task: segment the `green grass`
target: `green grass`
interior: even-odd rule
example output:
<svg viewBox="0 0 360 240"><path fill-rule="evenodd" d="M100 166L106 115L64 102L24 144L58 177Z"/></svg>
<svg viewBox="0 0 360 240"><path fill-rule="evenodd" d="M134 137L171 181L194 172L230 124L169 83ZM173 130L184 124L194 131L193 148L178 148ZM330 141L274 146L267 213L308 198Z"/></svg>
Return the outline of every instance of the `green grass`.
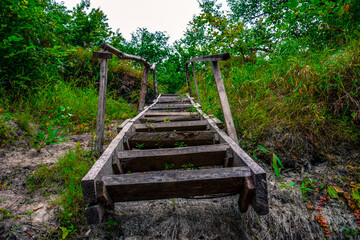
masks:
<svg viewBox="0 0 360 240"><path fill-rule="evenodd" d="M57 232L52 234L73 234L85 221L84 215L85 205L83 201L81 186L81 180L92 166L96 159L92 151L86 151L78 142L73 150L72 148L64 157L59 158L57 162L52 166L42 165L36 170L28 180L28 184L30 192L38 191L40 190L44 195L57 194L60 196L53 202L58 209L58 217L60 221L60 228L63 233Z"/></svg>
<svg viewBox="0 0 360 240"><path fill-rule="evenodd" d="M320 52L292 52L288 55L279 56L276 52L270 56L270 60L266 60L259 57L257 61L244 63L241 59L235 57L226 62L221 62L221 69L238 134L242 140L242 144L253 149L267 139L272 139L276 142L289 137L286 141L293 144L287 154L296 158L300 156L305 144L309 144L316 148L325 148L332 144L343 142L358 141L360 133L360 80L360 54L360 42L354 39L350 44L338 50L330 49ZM202 71L197 72L200 89L201 102L204 110L223 120L222 114L210 66ZM284 150L290 146L278 146L274 147Z"/></svg>

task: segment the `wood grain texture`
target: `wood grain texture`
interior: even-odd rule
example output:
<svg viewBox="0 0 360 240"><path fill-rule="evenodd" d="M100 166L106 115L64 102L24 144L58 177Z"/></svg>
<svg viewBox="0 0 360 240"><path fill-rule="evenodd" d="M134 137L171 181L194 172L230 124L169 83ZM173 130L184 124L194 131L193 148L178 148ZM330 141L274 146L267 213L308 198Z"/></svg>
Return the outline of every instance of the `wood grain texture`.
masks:
<svg viewBox="0 0 360 240"><path fill-rule="evenodd" d="M153 132L174 131L195 131L206 130L207 128L207 121L203 121L199 120L201 121L192 121L172 122L152 123L138 124L134 124L135 130L137 132Z"/></svg>
<svg viewBox="0 0 360 240"><path fill-rule="evenodd" d="M104 58L105 59L101 59L100 68L100 85L98 103L97 121L96 130L95 147L95 151L98 155L99 154L103 151L102 150L104 139L104 135L105 117L106 99L107 79L108 63L108 59Z"/></svg>
<svg viewBox="0 0 360 240"><path fill-rule="evenodd" d="M87 207L85 211L85 214L88 224L97 224L101 223L103 219L105 214L105 210L103 206L100 204L96 205L95 205Z"/></svg>
<svg viewBox="0 0 360 240"><path fill-rule="evenodd" d="M102 181L96 181L96 189L98 201L106 208L112 210L114 210L114 203L110 196L109 195L105 185Z"/></svg>
<svg viewBox="0 0 360 240"><path fill-rule="evenodd" d="M180 143L182 142L188 146L207 145L214 144L215 136L214 132L208 131L178 131L174 132L140 132L142 133L137 132L127 133L128 138L129 142L131 148L136 148L137 144L143 144L143 149L156 148L167 148L176 147L175 143Z"/></svg>
<svg viewBox="0 0 360 240"><path fill-rule="evenodd" d="M218 93L219 98L222 110L223 113L228 134L235 142L238 142L238 140L235 127L232 116L230 107L225 89L219 66L217 62L212 61L211 63L212 69L214 76Z"/></svg>
<svg viewBox="0 0 360 240"><path fill-rule="evenodd" d="M93 58L109 59L112 59L112 54L106 51L100 51L98 52L93 52Z"/></svg>
<svg viewBox="0 0 360 240"><path fill-rule="evenodd" d="M218 54L206 56L204 56L193 58L187 61L186 64L192 63L195 62L213 61L224 61L230 59L230 54L228 53L221 53L223 54Z"/></svg>
<svg viewBox="0 0 360 240"><path fill-rule="evenodd" d="M248 177L244 179L244 184L240 192L239 200L238 201L240 212L243 213L247 212L250 204L254 197L255 193L255 185L253 180L252 177Z"/></svg>
<svg viewBox="0 0 360 240"><path fill-rule="evenodd" d="M229 147L227 144L219 144L215 145L188 147L165 149L138 150L128 151L117 151L117 163L112 162L116 168L119 164L123 167L125 172L130 171L135 172L166 170L166 165L171 166L171 169L182 169L184 164L191 164L195 167L208 166L218 166L223 165L226 158Z"/></svg>
<svg viewBox="0 0 360 240"><path fill-rule="evenodd" d="M115 202L126 201L149 200L155 199L174 198L180 197L199 196L211 194L226 193L239 193L242 186L244 178L251 176L250 168L244 167L240 167L238 168L221 168L183 171L179 170L169 171L158 171L116 175L104 176L102 179L110 195Z"/></svg>
<svg viewBox="0 0 360 240"><path fill-rule="evenodd" d="M193 97L190 85L189 73L188 68L188 64L185 64L185 70L186 80L188 88L188 92L192 98L192 95Z"/></svg>
<svg viewBox="0 0 360 240"><path fill-rule="evenodd" d="M108 44L104 43L105 44L101 44L101 48L110 52L122 59L127 59L132 60L143 63L145 67L149 68L151 67L149 62L145 59L140 57L128 54L125 53L120 51L114 47Z"/></svg>
<svg viewBox="0 0 360 240"><path fill-rule="evenodd" d="M139 103L138 112L140 112L144 110L145 103L146 99L147 87L148 78L150 69L149 67L145 66L143 74L143 76L141 84L141 89L139 99Z"/></svg>
<svg viewBox="0 0 360 240"><path fill-rule="evenodd" d="M157 78L156 67L156 63L154 63L151 68L151 69L153 72L153 80L154 86L155 98L159 97L158 96L158 91Z"/></svg>
<svg viewBox="0 0 360 240"><path fill-rule="evenodd" d="M150 123L165 122L170 121L170 122L189 121L197 121L202 119L200 115L189 115L187 116L170 116L150 117L146 117L139 119L139 122L142 123Z"/></svg>
<svg viewBox="0 0 360 240"><path fill-rule="evenodd" d="M189 112L162 112L154 110L150 110L143 116L148 117L165 116L192 116L199 115L196 111L195 113Z"/></svg>
<svg viewBox="0 0 360 240"><path fill-rule="evenodd" d="M195 64L191 63L192 67L193 76L196 89L197 97L199 105L200 103L201 105L200 100L200 99L198 87L196 76L194 65Z"/></svg>

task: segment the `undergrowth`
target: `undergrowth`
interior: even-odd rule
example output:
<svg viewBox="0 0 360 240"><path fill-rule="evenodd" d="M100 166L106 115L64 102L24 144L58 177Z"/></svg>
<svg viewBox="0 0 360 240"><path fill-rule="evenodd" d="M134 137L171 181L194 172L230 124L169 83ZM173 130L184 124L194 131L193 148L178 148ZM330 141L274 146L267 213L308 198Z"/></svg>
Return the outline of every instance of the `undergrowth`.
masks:
<svg viewBox="0 0 360 240"><path fill-rule="evenodd" d="M61 232L56 232L51 234L66 236L75 234L78 228L85 223L84 213L85 205L83 201L81 186L81 180L89 170L96 160L94 153L83 148L80 143L77 143L74 149L70 149L68 153L63 157L59 158L57 162L52 166L42 165L29 177L27 182L29 187L30 192L38 191L40 190L44 195L55 194L60 195L53 202L58 208L58 217L60 221L60 228Z"/></svg>
<svg viewBox="0 0 360 240"><path fill-rule="evenodd" d="M221 62L221 68L238 135L241 139L241 145L248 149L254 149L268 139L272 139L273 145L269 146L273 152L281 151L286 153L286 157L292 160L298 159L310 149L326 152L329 146L342 142L358 142L360 134L360 80L360 41L353 40L348 46L338 50L330 49L319 52L303 52L292 49L287 55L276 53L268 56L268 60L263 56L249 62L245 62L241 59L234 57L226 62ZM223 120L222 114L212 73L210 68L207 64L205 70L197 72L200 89L200 98L204 110ZM285 165L292 165L291 161L285 161Z"/></svg>

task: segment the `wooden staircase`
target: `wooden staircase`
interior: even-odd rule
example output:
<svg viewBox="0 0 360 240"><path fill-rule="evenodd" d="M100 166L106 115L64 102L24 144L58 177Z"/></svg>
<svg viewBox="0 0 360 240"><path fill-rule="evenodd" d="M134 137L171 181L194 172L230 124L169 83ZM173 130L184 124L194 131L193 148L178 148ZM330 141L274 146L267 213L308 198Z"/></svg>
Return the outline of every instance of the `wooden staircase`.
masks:
<svg viewBox="0 0 360 240"><path fill-rule="evenodd" d="M215 194L239 194L239 207L241 212L246 212L250 203L258 215L268 214L266 172L259 166L239 147L238 143L232 139L221 129L222 125L219 120L211 118L202 112L199 105L188 95L184 97L174 94L160 94L153 104L147 107L133 119L128 119L122 124L120 132L97 161L81 182L85 202L88 206L86 210L87 221L91 224L101 222L107 209L114 209L114 202L146 200L210 195Z"/></svg>

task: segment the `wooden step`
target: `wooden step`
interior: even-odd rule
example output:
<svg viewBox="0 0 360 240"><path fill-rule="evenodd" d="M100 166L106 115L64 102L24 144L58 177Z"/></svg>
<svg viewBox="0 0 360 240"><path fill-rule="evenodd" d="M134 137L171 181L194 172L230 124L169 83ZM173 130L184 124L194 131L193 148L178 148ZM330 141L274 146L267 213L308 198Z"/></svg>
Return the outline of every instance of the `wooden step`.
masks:
<svg viewBox="0 0 360 240"><path fill-rule="evenodd" d="M201 120L203 121L190 121L172 122L154 123L138 124L134 124L135 130L137 132L152 132L173 131L197 131L206 130L208 125L207 121Z"/></svg>
<svg viewBox="0 0 360 240"><path fill-rule="evenodd" d="M123 174L103 176L100 185L105 186L106 190L105 198L110 199L114 202L131 201L160 199L185 197L224 193L239 193L244 183L245 177L251 177L251 171L249 167L235 167L233 168L220 168L196 170L184 170L162 171L143 172L128 174Z"/></svg>
<svg viewBox="0 0 360 240"><path fill-rule="evenodd" d="M157 148L169 148L176 147L176 144L186 144L187 146L208 145L219 143L219 139L217 134L211 131L175 131L170 132L129 132L125 134L128 140L125 144L125 149L129 150L126 145L129 145L129 149L140 147L144 149Z"/></svg>
<svg viewBox="0 0 360 240"><path fill-rule="evenodd" d="M190 108L193 108L193 105L191 104L180 104L171 103L167 104L156 104L149 109L154 110L186 110Z"/></svg>
<svg viewBox="0 0 360 240"><path fill-rule="evenodd" d="M192 167L215 166L225 165L228 161L232 161L232 153L230 150L229 145L225 144L217 144L215 145L211 145L176 148L143 150L123 151L118 151L113 159L113 166L115 173L128 172L126 171L137 172L154 171L158 170L173 169L182 169L184 164L192 164Z"/></svg>
<svg viewBox="0 0 360 240"><path fill-rule="evenodd" d="M186 115L184 116L169 116L151 117L146 117L139 119L140 123L148 123L165 122L169 122L188 121L193 121L202 120L201 115Z"/></svg>
<svg viewBox="0 0 360 240"><path fill-rule="evenodd" d="M200 116L200 114L196 112L168 112L153 110L149 109L144 115L146 115L143 117L147 117L164 116L196 116L196 115Z"/></svg>
<svg viewBox="0 0 360 240"><path fill-rule="evenodd" d="M190 101L190 99L188 98L171 97L165 97L167 98L162 98L158 99L157 103L189 103Z"/></svg>

